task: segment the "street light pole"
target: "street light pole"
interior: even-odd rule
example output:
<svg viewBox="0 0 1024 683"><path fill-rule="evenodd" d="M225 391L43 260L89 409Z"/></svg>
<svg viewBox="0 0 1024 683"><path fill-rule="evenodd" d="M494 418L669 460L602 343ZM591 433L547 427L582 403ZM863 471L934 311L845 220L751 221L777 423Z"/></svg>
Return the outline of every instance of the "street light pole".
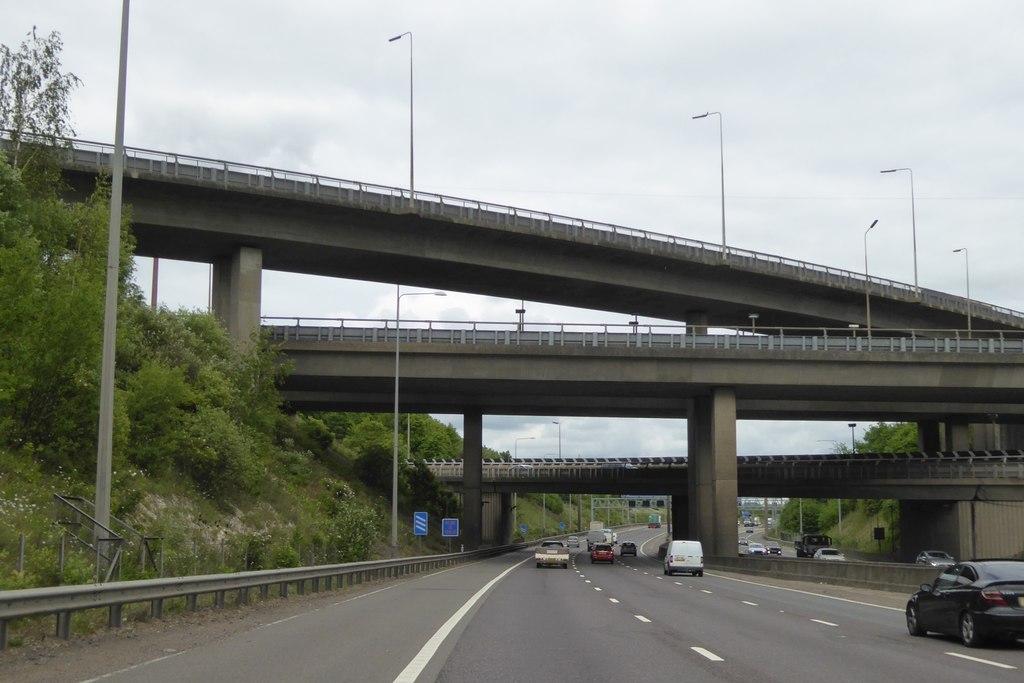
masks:
<svg viewBox="0 0 1024 683"><path fill-rule="evenodd" d="M410 110L409 123L410 132L409 136L410 154L409 152L410 177L409 188L410 186L409 205L410 210L415 210L414 195L414 119L413 115L414 111L413 106L414 101L413 94L413 35L411 30L388 39L391 42L395 42L406 36L409 36L409 106Z"/></svg>
<svg viewBox="0 0 1024 683"><path fill-rule="evenodd" d="M917 293L920 297L920 290L918 282L918 273L916 239L916 217L913 178L913 173L911 168L895 168L879 171L882 173L891 173L901 171L907 171L910 176L910 185L912 216L912 233L914 277L914 286Z"/></svg>
<svg viewBox="0 0 1024 683"><path fill-rule="evenodd" d="M94 510L97 523L94 533L94 543L98 550L100 541L108 541L106 528L110 525L114 407L116 331L120 253L126 87L130 0L123 0L122 9L115 121L115 144L112 159L111 189L108 232L103 333L102 339L100 388L97 433L97 455ZM98 551L96 573L97 582L102 576Z"/></svg>
<svg viewBox="0 0 1024 683"><path fill-rule="evenodd" d="M876 218L864 233L864 257L865 287L866 315L866 323L869 340L871 335L871 320L870 297L870 279L868 269L867 240L867 236L871 229L875 227L878 222Z"/></svg>
<svg viewBox="0 0 1024 683"><path fill-rule="evenodd" d="M518 437L514 439L514 460L518 461L518 442L521 440L531 440L537 437L529 436L531 437Z"/></svg>
<svg viewBox="0 0 1024 683"><path fill-rule="evenodd" d="M398 472L399 454L398 440L399 418L399 369L400 347L400 302L402 297L423 295L446 296L445 292L440 291L430 292L422 292L400 293L400 286L396 284L395 350L394 393L393 436L393 453L392 502L392 523L391 534L392 556L398 558Z"/></svg>
<svg viewBox="0 0 1024 683"><path fill-rule="evenodd" d="M561 438L561 423L557 420L553 420L552 423L558 425L558 459L561 460L562 458L562 449L561 447L562 443Z"/></svg>
<svg viewBox="0 0 1024 683"><path fill-rule="evenodd" d="M969 254L967 246L962 248L954 249L953 252L956 253L963 252L965 256L966 283L967 293L967 320L968 338L972 336L971 300L970 290L969 267Z"/></svg>
<svg viewBox="0 0 1024 683"><path fill-rule="evenodd" d="M722 235L722 242L723 258L725 258L727 252L726 241L725 201L724 180L724 148L723 127L722 114L719 112L706 112L705 114L693 116L692 119L699 119L708 117L710 115L717 115L719 122L720 144L720 159L721 181L721 213L722 225L721 229Z"/></svg>

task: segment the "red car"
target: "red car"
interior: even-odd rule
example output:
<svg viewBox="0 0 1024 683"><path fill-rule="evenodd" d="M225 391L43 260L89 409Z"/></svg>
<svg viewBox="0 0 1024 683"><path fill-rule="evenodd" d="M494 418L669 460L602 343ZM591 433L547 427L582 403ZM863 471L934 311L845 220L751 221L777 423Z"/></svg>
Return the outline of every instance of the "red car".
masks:
<svg viewBox="0 0 1024 683"><path fill-rule="evenodd" d="M598 543L593 546L590 555L591 563L601 561L605 561L609 563L614 563L614 553L613 548L610 544Z"/></svg>

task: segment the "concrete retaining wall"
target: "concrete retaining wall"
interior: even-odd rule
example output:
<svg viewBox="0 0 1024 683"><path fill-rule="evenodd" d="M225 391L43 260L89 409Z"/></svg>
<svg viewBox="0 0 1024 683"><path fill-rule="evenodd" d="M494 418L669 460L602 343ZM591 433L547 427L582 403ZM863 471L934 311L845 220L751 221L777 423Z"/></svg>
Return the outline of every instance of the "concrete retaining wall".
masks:
<svg viewBox="0 0 1024 683"><path fill-rule="evenodd" d="M705 567L710 570L719 570L784 579L866 588L894 592L904 592L908 594L915 592L922 583L931 583L940 572L935 568L916 565L867 562L844 562L804 559L769 557L705 557Z"/></svg>

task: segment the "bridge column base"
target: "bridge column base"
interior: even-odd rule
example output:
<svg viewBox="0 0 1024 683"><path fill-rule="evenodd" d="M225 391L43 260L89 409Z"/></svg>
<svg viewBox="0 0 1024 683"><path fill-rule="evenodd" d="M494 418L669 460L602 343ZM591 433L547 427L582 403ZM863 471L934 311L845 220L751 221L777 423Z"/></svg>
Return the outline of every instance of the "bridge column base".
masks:
<svg viewBox="0 0 1024 683"><path fill-rule="evenodd" d="M473 411L464 413L463 492L463 544L466 550L474 550L479 548L482 542L483 516L482 481L482 413Z"/></svg>

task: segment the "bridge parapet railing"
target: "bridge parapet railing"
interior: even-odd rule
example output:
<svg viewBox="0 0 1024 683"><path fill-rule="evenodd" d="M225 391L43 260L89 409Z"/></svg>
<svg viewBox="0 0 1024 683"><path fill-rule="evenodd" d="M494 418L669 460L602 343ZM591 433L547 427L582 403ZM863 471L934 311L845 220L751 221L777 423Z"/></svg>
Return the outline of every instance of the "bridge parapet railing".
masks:
<svg viewBox="0 0 1024 683"><path fill-rule="evenodd" d="M651 251L706 264L721 264L827 286L868 292L873 295L920 303L936 308L956 312L1024 328L1024 313L891 280L775 255L645 230L464 198L420 192L413 196L416 213L480 222L499 228L525 229L576 240L587 239L633 250ZM214 184L227 189L266 190L390 211L405 211L408 205L408 191L399 188L267 167L131 147L125 149L127 173L149 173L169 178ZM65 139L69 163L96 169L110 169L114 148L109 144ZM9 143L10 131L0 131L0 145Z"/></svg>
<svg viewBox="0 0 1024 683"><path fill-rule="evenodd" d="M264 330L272 341L309 341L339 343L389 343L414 344L485 345L560 347L686 349L834 352L838 351L907 353L912 352L943 353L1024 353L1024 331L990 330L964 330L876 329L871 334L847 328L741 328L714 334L697 334L695 328L682 325L662 325L535 323L434 320L403 321L397 332L393 320L264 317Z"/></svg>

